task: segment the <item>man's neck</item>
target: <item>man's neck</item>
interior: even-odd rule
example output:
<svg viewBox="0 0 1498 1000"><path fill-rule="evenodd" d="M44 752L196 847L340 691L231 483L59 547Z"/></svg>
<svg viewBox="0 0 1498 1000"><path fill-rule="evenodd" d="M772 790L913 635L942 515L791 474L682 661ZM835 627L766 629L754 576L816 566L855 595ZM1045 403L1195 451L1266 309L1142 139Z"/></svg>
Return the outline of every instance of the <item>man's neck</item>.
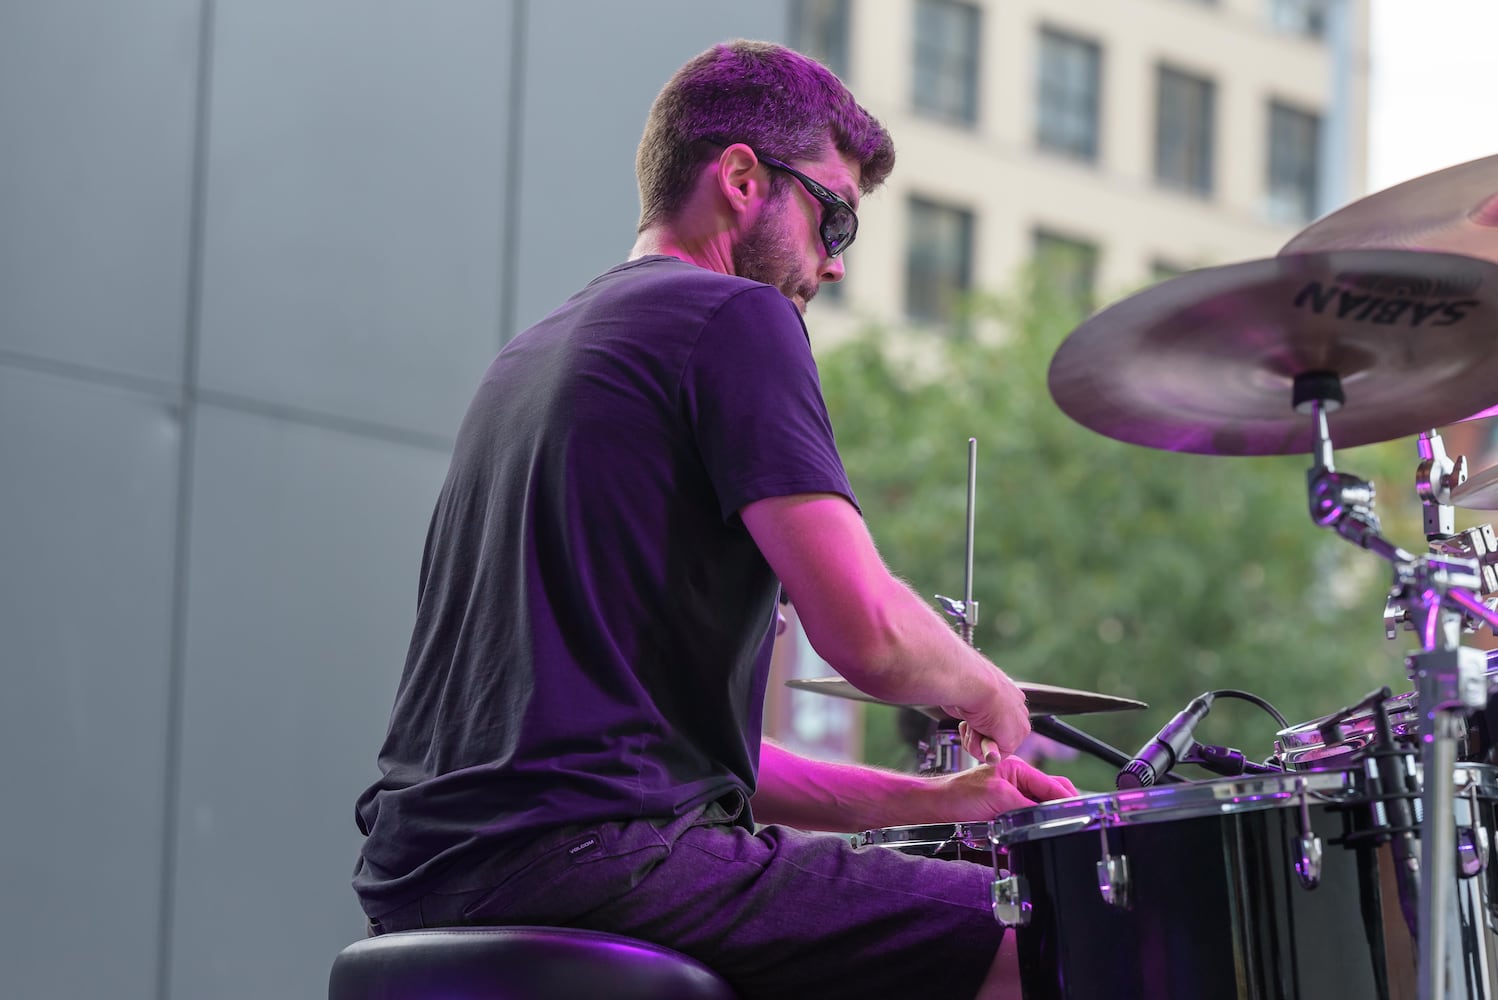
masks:
<svg viewBox="0 0 1498 1000"><path fill-rule="evenodd" d="M730 275L735 273L730 252L724 240L695 241L688 240L662 227L653 227L641 233L628 255L631 260L646 256L657 255L674 257L703 268Z"/></svg>

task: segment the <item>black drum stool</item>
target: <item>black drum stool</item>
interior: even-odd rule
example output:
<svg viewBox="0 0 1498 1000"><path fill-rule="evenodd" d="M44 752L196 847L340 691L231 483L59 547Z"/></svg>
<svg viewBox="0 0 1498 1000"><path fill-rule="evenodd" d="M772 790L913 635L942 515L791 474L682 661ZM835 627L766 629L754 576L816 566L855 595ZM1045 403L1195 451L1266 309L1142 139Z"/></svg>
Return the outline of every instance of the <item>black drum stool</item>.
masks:
<svg viewBox="0 0 1498 1000"><path fill-rule="evenodd" d="M576 997L592 1000L735 1000L733 991L721 978L696 960L657 945L611 934L570 928L530 927L465 927L394 932L356 942L343 950L334 962L329 981L329 1000L548 1000Z"/></svg>

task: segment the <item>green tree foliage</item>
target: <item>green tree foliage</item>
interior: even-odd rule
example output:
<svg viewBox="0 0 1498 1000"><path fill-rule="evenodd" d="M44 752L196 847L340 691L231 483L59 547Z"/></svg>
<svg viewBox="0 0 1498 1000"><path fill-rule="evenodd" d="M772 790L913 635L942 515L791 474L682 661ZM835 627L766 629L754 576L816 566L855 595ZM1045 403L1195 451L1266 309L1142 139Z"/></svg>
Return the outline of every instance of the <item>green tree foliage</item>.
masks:
<svg viewBox="0 0 1498 1000"><path fill-rule="evenodd" d="M930 333L895 341L874 330L821 356L821 376L843 456L867 521L888 564L923 595L962 596L967 490L967 438L978 439L974 596L981 612L973 641L1014 677L1144 700L1148 710L1074 717L1065 720L1129 753L1201 691L1236 687L1270 700L1295 724L1324 715L1383 685L1409 690L1402 658L1416 647L1408 633L1392 643L1384 638L1382 612L1391 577L1388 564L1309 521L1305 481L1311 455L1230 458L1169 453L1117 442L1081 427L1061 412L1047 391L1047 365L1077 316L1054 305L1009 306L990 301L974 308L979 324L999 319L1007 333L997 344ZM1413 552L1424 549L1413 482L1418 459L1414 438L1337 452L1337 468L1374 481L1385 535ZM1260 761L1272 752L1276 723L1249 702L1219 699L1197 735L1205 742L1232 745ZM892 708L868 712L867 758L898 767L909 756ZM1086 757L1046 765L1088 789L1112 788L1113 768Z"/></svg>

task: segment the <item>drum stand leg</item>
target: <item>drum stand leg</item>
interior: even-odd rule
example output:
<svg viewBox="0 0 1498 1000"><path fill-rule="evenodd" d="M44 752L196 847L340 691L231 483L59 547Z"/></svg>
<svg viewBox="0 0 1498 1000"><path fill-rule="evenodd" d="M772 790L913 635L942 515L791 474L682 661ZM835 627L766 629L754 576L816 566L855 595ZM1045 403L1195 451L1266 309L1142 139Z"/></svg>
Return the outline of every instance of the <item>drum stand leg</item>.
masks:
<svg viewBox="0 0 1498 1000"><path fill-rule="evenodd" d="M1420 883L1418 905L1419 1000L1446 1000L1448 985L1460 987L1460 997L1468 997L1459 947L1452 954L1449 924L1457 878L1454 775L1457 743L1461 735L1463 714L1486 703L1486 659L1481 650L1460 647L1425 651L1410 658L1422 708L1422 761Z"/></svg>

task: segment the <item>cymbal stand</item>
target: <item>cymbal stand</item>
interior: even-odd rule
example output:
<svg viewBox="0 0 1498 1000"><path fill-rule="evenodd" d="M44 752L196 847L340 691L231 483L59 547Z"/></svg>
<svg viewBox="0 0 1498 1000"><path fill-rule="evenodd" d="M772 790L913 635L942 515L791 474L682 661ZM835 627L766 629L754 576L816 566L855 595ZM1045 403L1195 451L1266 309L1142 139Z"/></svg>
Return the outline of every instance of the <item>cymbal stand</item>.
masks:
<svg viewBox="0 0 1498 1000"><path fill-rule="evenodd" d="M978 619L978 604L973 598L977 440L970 436L968 443L967 505L966 514L964 595L960 602L941 595L934 595L945 613L953 619L964 642L974 647L973 631ZM963 750L954 722L948 727L938 725L930 744L919 747L923 757L921 773L950 773L965 770L976 762Z"/></svg>
<svg viewBox="0 0 1498 1000"><path fill-rule="evenodd" d="M1395 578L1390 600L1419 635L1423 650L1405 661L1417 688L1421 710L1422 766L1418 917L1418 975L1420 1000L1445 1000L1447 983L1461 983L1460 944L1448 933L1447 922L1456 875L1453 773L1463 714L1487 704L1486 659L1481 651L1459 645L1463 616L1471 614L1498 628L1498 615L1471 591L1482 584L1477 560L1435 552L1418 557L1388 542L1379 532L1372 484L1336 471L1327 416L1343 403L1340 380L1334 373L1318 372L1296 376L1293 401L1296 411L1312 416L1315 465L1306 473L1311 520L1392 563Z"/></svg>
<svg viewBox="0 0 1498 1000"><path fill-rule="evenodd" d="M1416 491L1423 504L1426 537L1432 552L1476 560L1481 578L1479 589L1486 605L1491 608L1498 604L1498 542L1498 534L1491 524L1482 524L1456 533L1454 526L1452 498L1454 490L1468 479L1468 464L1465 456L1447 457L1438 430L1430 429L1419 435L1419 453L1422 460L1416 472ZM1392 607L1386 611L1386 633L1392 640L1400 624L1412 629L1414 623L1402 618ZM1463 620L1463 632L1477 632L1483 623L1478 616L1467 614Z"/></svg>
<svg viewBox="0 0 1498 1000"><path fill-rule="evenodd" d="M976 438L968 438L968 467L965 552L964 597L960 602L941 595L935 595L946 614L955 620L960 635L968 645L974 646L973 632L978 620L978 604L973 597L975 530L976 475L977 445Z"/></svg>
<svg viewBox="0 0 1498 1000"><path fill-rule="evenodd" d="M973 631L978 619L979 604L973 597L977 445L976 438L969 438L964 593L961 602L941 595L934 595L946 614L953 619L963 640L974 648ZM1121 766L1130 760L1127 754L1050 715L1031 718L1033 731L1064 745L1093 755L1115 766ZM951 728L937 727L931 744L922 743L919 747L922 755L921 774L939 774L963 770L972 765L972 758L962 748L953 723ZM1181 780L1173 776L1169 780Z"/></svg>

